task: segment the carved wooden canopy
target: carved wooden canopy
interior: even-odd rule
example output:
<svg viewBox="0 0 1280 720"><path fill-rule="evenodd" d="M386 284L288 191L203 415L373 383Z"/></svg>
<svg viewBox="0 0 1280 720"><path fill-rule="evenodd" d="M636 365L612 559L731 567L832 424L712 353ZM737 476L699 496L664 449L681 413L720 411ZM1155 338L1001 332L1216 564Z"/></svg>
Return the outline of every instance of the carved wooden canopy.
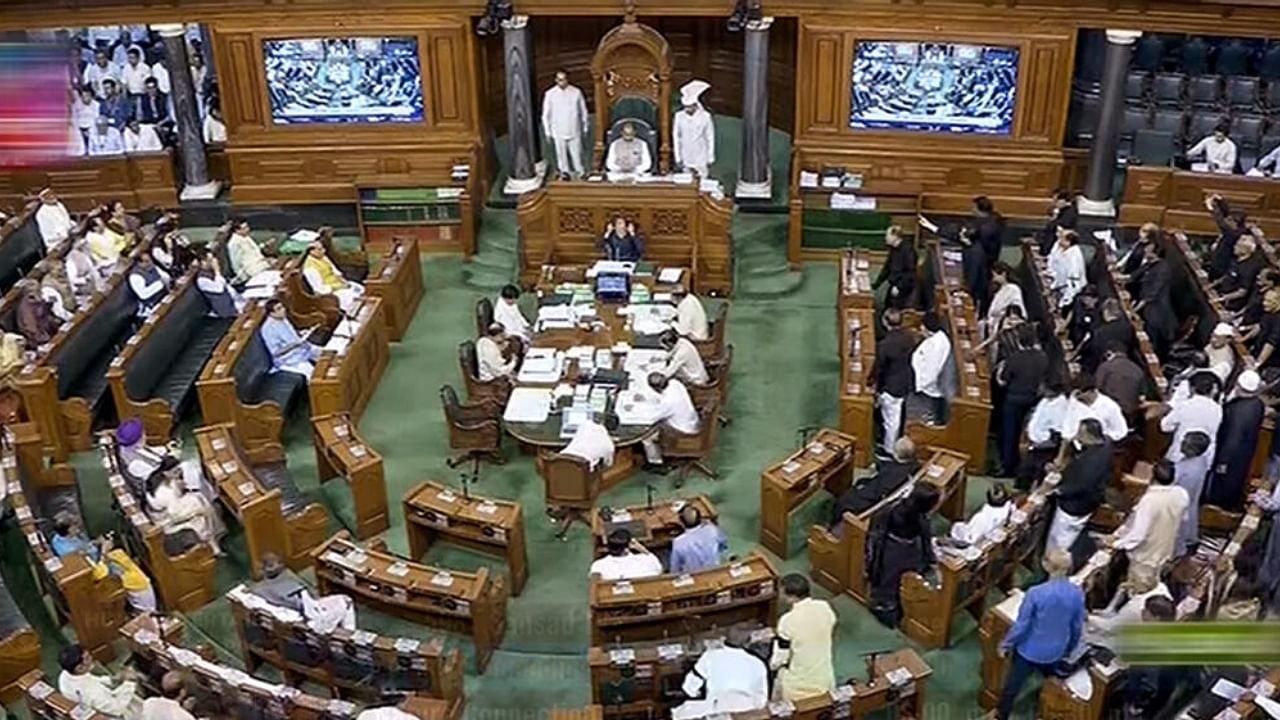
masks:
<svg viewBox="0 0 1280 720"><path fill-rule="evenodd" d="M596 129L593 150L593 165L598 168L603 167L606 140L612 109L620 100L636 98L651 102L656 110L660 143L657 161L660 170L665 173L669 168L671 120L670 104L672 60L669 44L663 36L650 26L636 22L633 14L629 13L626 20L606 33L599 42L590 67L595 87Z"/></svg>

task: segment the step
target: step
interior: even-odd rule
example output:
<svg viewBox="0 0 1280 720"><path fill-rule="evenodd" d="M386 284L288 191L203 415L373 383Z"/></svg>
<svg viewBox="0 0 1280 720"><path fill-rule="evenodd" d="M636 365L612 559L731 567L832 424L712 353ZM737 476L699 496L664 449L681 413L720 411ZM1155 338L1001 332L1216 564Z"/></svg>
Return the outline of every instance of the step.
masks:
<svg viewBox="0 0 1280 720"><path fill-rule="evenodd" d="M516 257L514 253L509 253L488 249L484 249L470 258L469 265L475 268L509 273L514 271L516 264Z"/></svg>
<svg viewBox="0 0 1280 720"><path fill-rule="evenodd" d="M788 296L798 291L803 285L805 276L803 272L797 271L788 271L767 276L745 277L740 277L735 293L736 297L740 299L768 299Z"/></svg>
<svg viewBox="0 0 1280 720"><path fill-rule="evenodd" d="M490 291L497 291L513 281L513 276L483 271L473 271L469 269L464 269L463 278L464 282L468 287Z"/></svg>
<svg viewBox="0 0 1280 720"><path fill-rule="evenodd" d="M755 277L767 277L773 275L783 274L791 271L791 268L784 257L778 261L770 263L750 264L739 263L737 267L738 276Z"/></svg>

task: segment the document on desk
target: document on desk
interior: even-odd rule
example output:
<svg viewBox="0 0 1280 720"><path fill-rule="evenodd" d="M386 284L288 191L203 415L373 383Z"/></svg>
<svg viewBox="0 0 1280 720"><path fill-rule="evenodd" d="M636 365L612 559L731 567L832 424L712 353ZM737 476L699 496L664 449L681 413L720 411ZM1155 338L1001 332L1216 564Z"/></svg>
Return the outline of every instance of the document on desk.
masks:
<svg viewBox="0 0 1280 720"><path fill-rule="evenodd" d="M587 270L586 275L587 279L592 279L601 273L610 274L625 274L630 275L634 273L636 264L635 262L625 261L620 261L600 260Z"/></svg>
<svg viewBox="0 0 1280 720"><path fill-rule="evenodd" d="M615 403L615 411L621 425L638 425L643 426L655 424L658 418L658 409L656 398L652 396L628 390L621 393Z"/></svg>
<svg viewBox="0 0 1280 720"><path fill-rule="evenodd" d="M1280 720L1280 702L1258 695L1255 699L1255 705L1264 711L1268 716L1274 720Z"/></svg>
<svg viewBox="0 0 1280 720"><path fill-rule="evenodd" d="M816 188L820 186L819 177L818 173L810 171L801 171L799 178L799 186L802 188Z"/></svg>
<svg viewBox="0 0 1280 720"><path fill-rule="evenodd" d="M1211 692L1217 696L1236 703L1248 690L1248 689L1225 678L1219 678L1211 688Z"/></svg>
<svg viewBox="0 0 1280 720"><path fill-rule="evenodd" d="M662 284L674 284L680 282L685 272L683 268L673 267L669 267L661 269L658 275L657 281Z"/></svg>
<svg viewBox="0 0 1280 720"><path fill-rule="evenodd" d="M662 350L633 349L627 353L623 367L624 371L632 375L644 375L650 369L656 366L666 365L666 352Z"/></svg>
<svg viewBox="0 0 1280 720"><path fill-rule="evenodd" d="M537 388L521 388L517 387L511 393L503 417L504 421L509 422L537 423L544 422L550 414L552 394L550 390Z"/></svg>

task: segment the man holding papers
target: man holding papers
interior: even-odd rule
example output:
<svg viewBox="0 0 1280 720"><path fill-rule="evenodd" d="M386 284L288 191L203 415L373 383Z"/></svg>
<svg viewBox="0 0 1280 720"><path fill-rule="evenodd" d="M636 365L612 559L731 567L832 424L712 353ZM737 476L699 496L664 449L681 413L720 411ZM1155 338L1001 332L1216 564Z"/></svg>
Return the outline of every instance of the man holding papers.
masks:
<svg viewBox="0 0 1280 720"><path fill-rule="evenodd" d="M509 377L515 374L519 360L509 350L506 336L503 326L496 322L489 326L486 336L479 338L476 343L479 380L484 381L490 381L500 377Z"/></svg>
<svg viewBox="0 0 1280 720"><path fill-rule="evenodd" d="M661 372L668 378L678 378L683 381L699 385L705 385L708 381L708 375L705 366L697 349L690 340L679 336L676 330L667 330L662 334L660 341L664 349L668 351L667 361Z"/></svg>
<svg viewBox="0 0 1280 720"><path fill-rule="evenodd" d="M667 426L678 432L688 434L696 433L699 429L700 419L685 386L678 380L672 380L662 373L653 373L648 376L649 386L659 394L654 420L656 424ZM665 474L669 471L664 464L659 441L659 437L656 435L643 441L646 458L644 469L659 474Z"/></svg>
<svg viewBox="0 0 1280 720"><path fill-rule="evenodd" d="M694 341L707 341L710 337L709 324L706 312L700 300L693 294L682 288L672 293L673 299L677 301L676 310L675 330L682 336Z"/></svg>

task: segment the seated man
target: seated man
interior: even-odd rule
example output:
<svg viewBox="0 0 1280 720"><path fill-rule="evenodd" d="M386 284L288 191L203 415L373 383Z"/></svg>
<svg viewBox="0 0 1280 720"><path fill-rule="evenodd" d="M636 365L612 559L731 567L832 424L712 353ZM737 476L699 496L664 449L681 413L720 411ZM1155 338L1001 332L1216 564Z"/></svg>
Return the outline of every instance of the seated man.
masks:
<svg viewBox="0 0 1280 720"><path fill-rule="evenodd" d="M60 202L52 189L46 188L39 193L40 206L36 213L37 225L46 248L50 249L67 238L76 225L64 205Z"/></svg>
<svg viewBox="0 0 1280 720"><path fill-rule="evenodd" d="M699 299L685 288L672 292L673 299L677 300L674 329L680 335L694 341L706 341L710 339L709 323L705 309Z"/></svg>
<svg viewBox="0 0 1280 720"><path fill-rule="evenodd" d="M161 152L164 148L163 144L153 125L143 125L134 117L127 124L123 134L124 151L129 154Z"/></svg>
<svg viewBox="0 0 1280 720"><path fill-rule="evenodd" d="M274 607L293 611L306 619L309 628L318 633L327 634L340 627L349 630L356 630L356 621L353 601L346 595L332 595L315 598L310 591L284 564L279 556L269 552L263 554L260 568L263 579L255 583L249 588L252 593Z"/></svg>
<svg viewBox="0 0 1280 720"><path fill-rule="evenodd" d="M105 282L93 260L86 237L82 236L73 241L64 258L65 269L68 281L76 298L79 303L86 302L94 293L103 291Z"/></svg>
<svg viewBox="0 0 1280 720"><path fill-rule="evenodd" d="M1222 174L1230 174L1234 172L1237 156L1237 145L1226 135L1229 127L1225 122L1219 124L1211 135L1203 138L1186 152L1186 156L1189 160L1203 157L1210 172Z"/></svg>
<svg viewBox="0 0 1280 720"><path fill-rule="evenodd" d="M178 448L176 442L166 446L148 446L145 441L143 421L139 418L131 418L121 422L116 431L117 450L126 478L136 496L146 491L146 487L132 483L144 483L155 473L176 460L186 490L198 492L210 500L216 497L215 489L205 481L200 464L197 460L181 460L177 454Z"/></svg>
<svg viewBox="0 0 1280 720"><path fill-rule="evenodd" d="M679 380L670 379L662 373L652 373L647 377L650 388L659 394L656 414L654 420L656 425L669 427L679 433L690 434L698 432L700 428L700 419L686 388ZM663 461L659 438L657 434L642 441L646 457L644 469L659 474L664 474L668 471Z"/></svg>
<svg viewBox="0 0 1280 720"><path fill-rule="evenodd" d="M124 144L120 131L111 125L108 117L100 116L95 119L95 128L87 134L87 155L92 156L102 156L119 155L124 153Z"/></svg>
<svg viewBox="0 0 1280 720"><path fill-rule="evenodd" d="M207 543L216 555L223 555L217 538L224 527L214 505L204 495L186 486L179 461L171 456L164 456L159 467L147 480L147 496L150 519L167 534L176 534L184 530L192 531L202 542Z"/></svg>
<svg viewBox="0 0 1280 720"><path fill-rule="evenodd" d="M143 124L152 125L158 125L171 123L172 119L169 113L167 96L162 92L157 80L153 77L145 79L144 94L137 98L137 112L136 116Z"/></svg>
<svg viewBox="0 0 1280 720"><path fill-rule="evenodd" d="M476 345L479 379L486 382L501 377L510 377L514 375L518 366L519 359L513 351L501 324L495 322L489 326L487 335L478 339Z"/></svg>
<svg viewBox="0 0 1280 720"><path fill-rule="evenodd" d="M110 535L93 542L85 534L76 516L68 511L61 511L54 518L54 535L50 543L51 549L60 558L78 554L83 555L91 566L93 579L97 581L110 576L118 579L126 593L129 605L135 612L152 613L157 611L155 594L150 580L124 550L113 548L113 541Z"/></svg>
<svg viewBox="0 0 1280 720"><path fill-rule="evenodd" d="M245 299L226 280L221 272L216 258L212 252L206 251L198 261L198 270L196 276L196 285L210 306L210 315L217 317L230 318L238 316L245 306Z"/></svg>
<svg viewBox="0 0 1280 720"><path fill-rule="evenodd" d="M310 289L318 295L335 295L343 313L350 315L364 294L364 287L358 283L347 280L327 255L323 244L316 242L310 245L302 266L303 274Z"/></svg>
<svg viewBox="0 0 1280 720"><path fill-rule="evenodd" d="M143 318L150 316L168 293L171 283L171 277L156 264L149 250L140 252L136 261L128 276L129 286L137 302L137 316Z"/></svg>
<svg viewBox="0 0 1280 720"><path fill-rule="evenodd" d="M699 508L693 505L686 505L679 511L679 519L684 531L673 540L668 570L673 574L689 573L721 565L721 556L728 548L727 537L712 518L703 516Z"/></svg>
<svg viewBox="0 0 1280 720"><path fill-rule="evenodd" d="M1099 611L1089 613L1086 620L1086 640L1091 644L1100 645L1114 649L1116 634L1123 625L1143 621L1145 604L1150 597L1161 597L1172 601L1172 595L1167 585L1154 575L1145 575L1137 583L1127 582L1123 583L1107 607Z"/></svg>
<svg viewBox="0 0 1280 720"><path fill-rule="evenodd" d="M34 280L23 280L19 285L20 299L15 312L17 330L25 340L28 348L33 349L48 343L59 330L60 324L46 301L42 296L39 286Z"/></svg>
<svg viewBox="0 0 1280 720"><path fill-rule="evenodd" d="M634 539L628 530L622 528L611 531L606 540L607 555L592 562L588 575L598 577L604 581L613 581L639 579L661 575L663 571L660 560L639 542Z"/></svg>
<svg viewBox="0 0 1280 720"><path fill-rule="evenodd" d="M677 378L685 382L697 385L704 385L709 382L709 377L700 354L691 341L678 335L675 330L668 330L662 333L660 340L662 346L668 353L666 362L660 372L668 378Z"/></svg>
<svg viewBox="0 0 1280 720"><path fill-rule="evenodd" d="M1004 484L996 484L987 490L985 504L969 520L953 523L949 534L953 541L967 545L974 545L990 534L994 530L1003 527L1008 521L1014 508Z"/></svg>
<svg viewBox="0 0 1280 720"><path fill-rule="evenodd" d="M892 458L880 462L876 473L854 484L836 502L830 522L830 528L838 533L843 527L842 519L845 513L856 515L863 513L895 491L919 470L919 464L914 443L909 437L902 437L897 439L894 445Z"/></svg>
<svg viewBox="0 0 1280 720"><path fill-rule="evenodd" d="M494 321L502 326L507 335L520 338L523 342L527 343L532 339L532 335L530 323L519 308L520 289L516 285L508 284L501 289L498 300L494 305Z"/></svg>
<svg viewBox="0 0 1280 720"><path fill-rule="evenodd" d="M691 699L672 709L672 720L686 720L714 715L753 711L765 708L768 702L768 668L760 658L746 650L750 642L750 634L742 627L733 627L729 632L723 645L706 649L686 675L682 687L683 693Z"/></svg>
<svg viewBox="0 0 1280 720"><path fill-rule="evenodd" d="M606 169L611 173L627 175L639 175L649 173L652 167L652 160L648 143L637 137L636 129L632 123L628 122L621 127L621 135L609 144L606 162Z"/></svg>
<svg viewBox="0 0 1280 720"><path fill-rule="evenodd" d="M197 720L187 707L194 705L186 695L183 675L178 671L170 670L161 677L160 694L146 699L142 704L140 720Z"/></svg>
<svg viewBox="0 0 1280 720"><path fill-rule="evenodd" d="M601 242L601 248L606 260L626 262L637 262L642 258L644 250L644 241L642 236L636 232L635 224L620 215L615 217L611 225L606 231Z"/></svg>
<svg viewBox="0 0 1280 720"><path fill-rule="evenodd" d="M316 328L309 328L300 333L288 318L286 309L282 302L273 298L266 303L266 316L260 329L260 333L272 357L272 372L290 372L301 375L308 381L315 369L315 362L319 358L320 350L310 339Z"/></svg>
<svg viewBox="0 0 1280 720"><path fill-rule="evenodd" d="M112 718L135 718L141 709L141 704L137 696L137 683L131 679L116 683L111 679L91 672L94 662L93 657L78 644L70 644L59 651L59 664L62 669L58 679L58 691L74 704ZM131 674L132 670L126 670L125 674Z"/></svg>
<svg viewBox="0 0 1280 720"><path fill-rule="evenodd" d="M267 259L262 247L251 237L249 222L241 217L232 221L232 231L227 241L227 249L232 277L232 283L236 285L259 285L272 286L280 280L273 262ZM275 240L271 239L265 244L269 251L273 247Z"/></svg>
<svg viewBox="0 0 1280 720"><path fill-rule="evenodd" d="M585 460L591 470L602 464L607 468L613 464L615 455L615 444L610 433L618 428L619 420L615 414L610 413L603 416L603 424L596 421L594 416L586 418L579 426L569 444L559 453Z"/></svg>

